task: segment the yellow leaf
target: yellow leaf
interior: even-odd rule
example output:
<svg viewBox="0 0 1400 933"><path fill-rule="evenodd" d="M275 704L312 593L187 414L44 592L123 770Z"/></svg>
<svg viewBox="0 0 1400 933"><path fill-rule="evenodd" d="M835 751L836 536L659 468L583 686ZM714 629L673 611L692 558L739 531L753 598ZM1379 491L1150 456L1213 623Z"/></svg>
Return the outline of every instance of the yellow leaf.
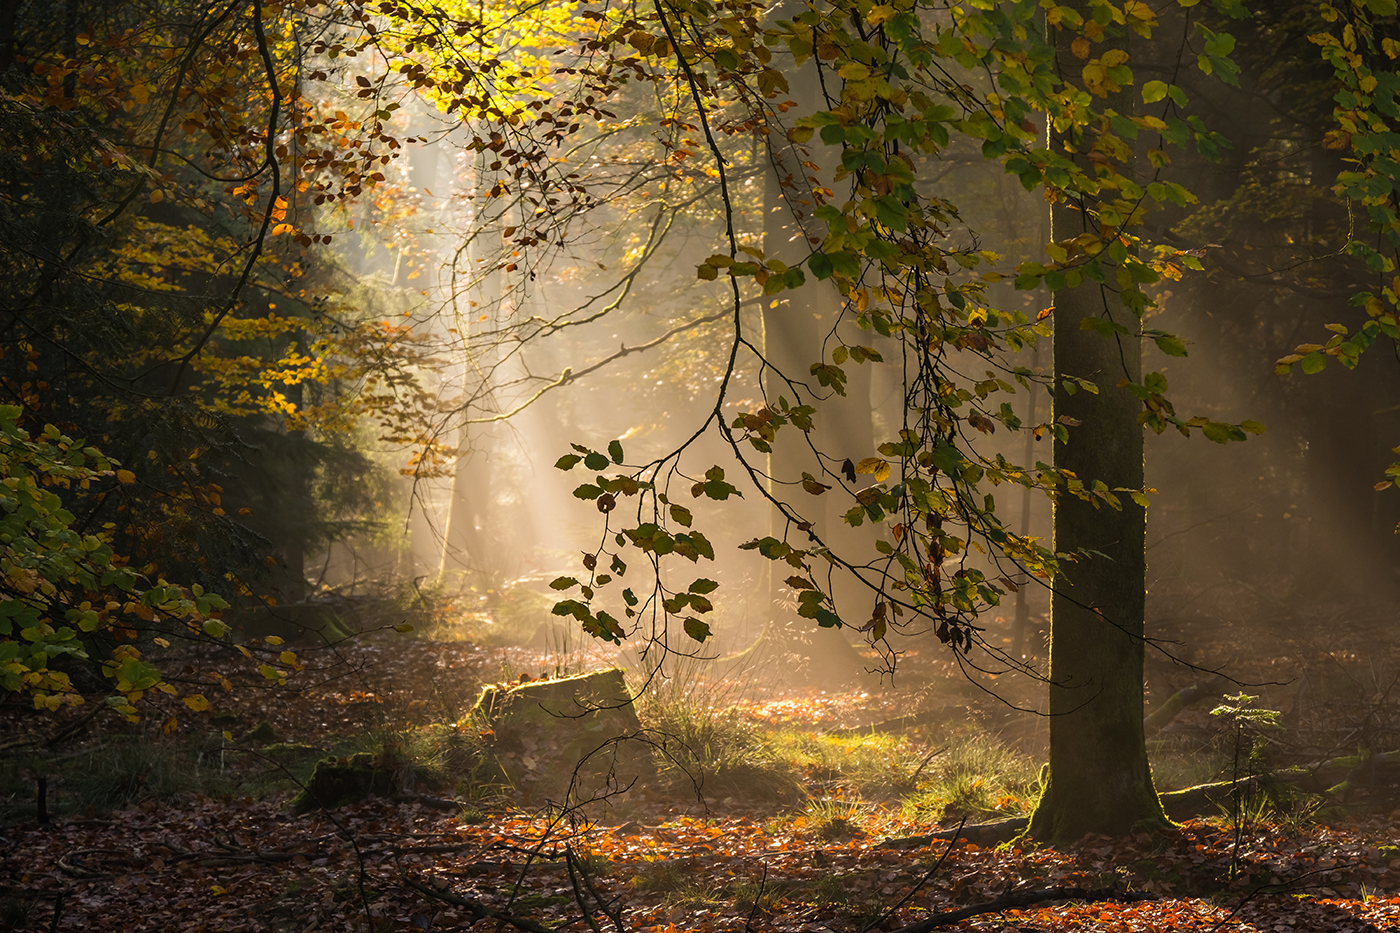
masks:
<svg viewBox="0 0 1400 933"><path fill-rule="evenodd" d="M296 653L292 651L284 651L279 656L279 661L284 664L291 666L297 665L298 661Z"/></svg>
<svg viewBox="0 0 1400 933"><path fill-rule="evenodd" d="M178 719L174 716L170 716L164 723L162 727L163 734L168 735L174 732L178 725Z"/></svg>
<svg viewBox="0 0 1400 933"><path fill-rule="evenodd" d="M196 694L185 697L184 701L185 705L195 712L201 712L207 709L209 705L208 700L202 695Z"/></svg>
<svg viewBox="0 0 1400 933"><path fill-rule="evenodd" d="M116 471L116 475L119 482L123 484L134 484L136 480L135 474L129 470L122 469Z"/></svg>
<svg viewBox="0 0 1400 933"><path fill-rule="evenodd" d="M897 15L897 11L893 6L886 4L881 4L872 8L866 15L867 22L872 25L877 25L891 19Z"/></svg>
<svg viewBox="0 0 1400 933"><path fill-rule="evenodd" d="M880 458L867 458L860 461L856 466L856 472L860 474L871 474L876 482L882 482L889 477L891 470L889 462Z"/></svg>
<svg viewBox="0 0 1400 933"><path fill-rule="evenodd" d="M284 639L278 636L272 635L268 635L264 640L267 644L275 646L283 644Z"/></svg>

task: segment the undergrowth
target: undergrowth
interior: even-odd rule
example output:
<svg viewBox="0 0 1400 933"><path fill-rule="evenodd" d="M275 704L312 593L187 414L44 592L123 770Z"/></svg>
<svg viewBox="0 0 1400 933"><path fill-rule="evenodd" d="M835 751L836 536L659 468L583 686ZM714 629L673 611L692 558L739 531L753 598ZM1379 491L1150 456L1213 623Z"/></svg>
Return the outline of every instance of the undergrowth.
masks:
<svg viewBox="0 0 1400 933"><path fill-rule="evenodd" d="M1040 792L1038 768L1029 758L1001 744L995 738L980 736L950 747L929 764L917 791L906 798L905 807L911 817L922 820L945 820L967 816L974 822L981 818L1003 818L1027 813Z"/></svg>

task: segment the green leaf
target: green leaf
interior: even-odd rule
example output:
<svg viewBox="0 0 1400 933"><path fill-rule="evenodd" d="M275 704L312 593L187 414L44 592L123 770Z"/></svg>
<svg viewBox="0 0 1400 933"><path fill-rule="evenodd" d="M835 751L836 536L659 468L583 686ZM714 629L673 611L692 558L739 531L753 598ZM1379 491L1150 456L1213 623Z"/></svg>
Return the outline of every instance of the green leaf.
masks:
<svg viewBox="0 0 1400 933"><path fill-rule="evenodd" d="M1187 350L1182 340L1174 335L1165 334L1154 338L1154 341L1160 350L1170 356L1183 357L1187 356Z"/></svg>
<svg viewBox="0 0 1400 933"><path fill-rule="evenodd" d="M565 590L573 587L579 585L579 581L575 577L569 576L562 576L555 579L549 584L552 589L559 590Z"/></svg>
<svg viewBox="0 0 1400 933"><path fill-rule="evenodd" d="M612 440L608 446L608 452L614 464L622 464L624 457L622 445L619 440Z"/></svg>
<svg viewBox="0 0 1400 933"><path fill-rule="evenodd" d="M684 630L687 635L698 642L704 642L711 634L711 628L703 621L693 617L687 617L684 621Z"/></svg>
<svg viewBox="0 0 1400 933"><path fill-rule="evenodd" d="M1221 444L1226 444L1231 438L1231 426L1225 423L1212 421L1208 421L1202 428L1204 435L1211 441Z"/></svg>
<svg viewBox="0 0 1400 933"><path fill-rule="evenodd" d="M1247 420L1240 423L1239 427L1246 432L1256 435L1262 435L1266 430L1265 425L1259 422L1251 420Z"/></svg>
<svg viewBox="0 0 1400 933"><path fill-rule="evenodd" d="M609 466L609 461L603 454L595 452L590 452L584 460L584 464L588 470L599 471L605 469Z"/></svg>
<svg viewBox="0 0 1400 933"><path fill-rule="evenodd" d="M569 599L556 603L552 608L552 614L560 616L572 616L581 620L588 618L590 614L588 613L587 606L577 600Z"/></svg>
<svg viewBox="0 0 1400 933"><path fill-rule="evenodd" d="M1305 355L1301 362L1301 366L1304 372L1308 374L1314 374L1324 370L1326 363L1325 357L1322 353L1316 352L1312 352Z"/></svg>
<svg viewBox="0 0 1400 933"><path fill-rule="evenodd" d="M564 471L570 470L584 459L577 454L570 454L561 457L555 464L555 468Z"/></svg>
<svg viewBox="0 0 1400 933"><path fill-rule="evenodd" d="M1166 97L1168 93L1168 87L1167 83L1159 80L1153 80L1145 83L1142 88L1142 98L1145 103L1154 103L1160 101Z"/></svg>

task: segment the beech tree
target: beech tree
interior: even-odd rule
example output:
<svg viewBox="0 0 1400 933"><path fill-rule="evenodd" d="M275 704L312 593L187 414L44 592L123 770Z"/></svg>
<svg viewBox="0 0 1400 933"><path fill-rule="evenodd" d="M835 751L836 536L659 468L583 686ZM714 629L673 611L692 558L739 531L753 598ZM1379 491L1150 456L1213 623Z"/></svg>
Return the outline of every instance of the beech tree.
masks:
<svg viewBox="0 0 1400 933"><path fill-rule="evenodd" d="M1049 678L1055 719L1049 781L1031 831L1046 838L1129 831L1134 824L1164 820L1152 786L1141 730L1144 585L1141 429L1197 431L1222 444L1263 426L1179 417L1168 400L1165 376L1141 373L1139 341L1150 338L1169 355L1185 356L1185 347L1169 333L1142 326L1149 285L1165 272L1201 266L1189 253L1141 241L1138 221L1153 202L1189 203L1193 196L1166 173L1171 145L1213 153L1222 141L1189 112L1182 89L1158 80L1136 87L1126 35L1152 36L1158 16L1144 4L1047 5L1048 40L1031 5L990 10L834 4L754 29L748 7L716 7L713 19L725 38L710 39L690 8L663 4L620 25L613 35L644 51L658 73L671 53L702 124L724 88L748 110L793 201L807 194L811 216L796 216L809 253L782 257L743 244L731 221L728 249L699 266L701 280L727 278L736 305L734 351L756 352L773 372L762 407L727 420L719 405L710 416L782 519L783 531L744 544L784 567L803 616L823 626L854 625L893 661L893 636L929 629L955 652L1000 651L982 638L977 614L998 603L1011 565L1053 582L1056 595ZM621 524L612 543L585 558L586 577L561 577L555 587L580 593L555 607L602 637L620 639L628 629L604 604L602 591L624 572L627 547L644 551L657 571L650 595L624 589L621 617L680 616L690 637L704 641L714 582L702 577L687 587L666 588L659 559L675 553L695 563L711 556L704 536L667 528L667 518L688 526L689 510L675 502L678 467L673 457L606 475L626 461L620 443L605 454L582 446L558 465L596 474L575 492L611 514L624 496L638 497L637 525ZM840 318L897 343L905 370L904 422L897 435L855 459L816 449L821 472L802 476L804 494L848 496L841 513L848 525L883 524L873 560L838 547L817 518L824 507L793 496L745 457L747 449L767 454L795 427L816 447L829 401L846 393L850 367L880 364L884 355L841 331ZM961 227L956 200L920 184L921 175L962 137L1056 206L1048 263L1026 258L1013 270L1017 288L1048 287L1057 297L1053 312L1033 319L990 302L1002 258ZM746 286L771 297L829 283L844 300L837 321L822 322L823 355L807 367L749 341L739 309ZM1037 378L1013 354L1049 334L1054 320L1056 417L1024 427L1011 406L996 399ZM1042 488L1058 503L1054 546L1011 532L987 489L1005 483ZM788 119L772 77L767 95L753 92L781 53L799 65L811 59L826 107ZM1053 436L1057 462L1018 465L978 444L999 427ZM1202 42L1200 70L1232 77L1228 36L1188 22ZM868 608L834 604L832 578L841 573L866 586ZM689 493L724 500L737 492L716 466ZM719 135L705 129L722 184L727 163ZM798 146L803 173L783 172L786 146ZM978 358L991 366L983 380L961 375ZM1134 146L1145 147L1148 171L1137 171ZM857 475L874 481L849 490Z"/></svg>
<svg viewBox="0 0 1400 933"><path fill-rule="evenodd" d="M1133 500L1105 510L1070 495L1055 501L1053 534L1056 551L1093 551L1098 559L1065 569L1055 580L1049 653L1049 701L1050 757L1029 833L1043 839L1073 839L1092 831L1124 836L1135 827L1166 822L1153 785L1143 729L1143 669L1145 648L1146 508ZM1142 384L1141 321L1107 284L1089 281L1054 292L1053 368L1056 380L1053 407L1056 422L1075 425L1067 442L1055 439L1054 467L1076 477L1094 477L1117 488L1144 488L1143 434L1136 417L1142 405L1128 388ZM1051 233L1055 242L1095 234L1099 205L1082 197L1053 202ZM1050 147L1077 156L1080 167L1093 174L1096 143L1088 133L1050 130ZM1072 36L1062 29L1056 36L1056 71L1072 75L1083 56L1076 55ZM1104 105L1127 115L1137 110L1132 87L1116 81L1117 89L1103 88ZM1102 56L1131 53L1127 34L1105 39ZM1082 391L1068 376L1092 384L1096 391Z"/></svg>

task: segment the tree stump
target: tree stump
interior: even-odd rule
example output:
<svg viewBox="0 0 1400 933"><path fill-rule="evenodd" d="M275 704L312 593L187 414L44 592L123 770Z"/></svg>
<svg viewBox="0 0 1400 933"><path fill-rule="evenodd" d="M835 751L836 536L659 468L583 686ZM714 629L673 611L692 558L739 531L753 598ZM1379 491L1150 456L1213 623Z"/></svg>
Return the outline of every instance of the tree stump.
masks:
<svg viewBox="0 0 1400 933"><path fill-rule="evenodd" d="M640 724L621 670L616 668L575 676L485 688L471 714L487 732L495 758L510 782L530 800L572 805L623 790L646 773L653 770L649 745L639 739Z"/></svg>

